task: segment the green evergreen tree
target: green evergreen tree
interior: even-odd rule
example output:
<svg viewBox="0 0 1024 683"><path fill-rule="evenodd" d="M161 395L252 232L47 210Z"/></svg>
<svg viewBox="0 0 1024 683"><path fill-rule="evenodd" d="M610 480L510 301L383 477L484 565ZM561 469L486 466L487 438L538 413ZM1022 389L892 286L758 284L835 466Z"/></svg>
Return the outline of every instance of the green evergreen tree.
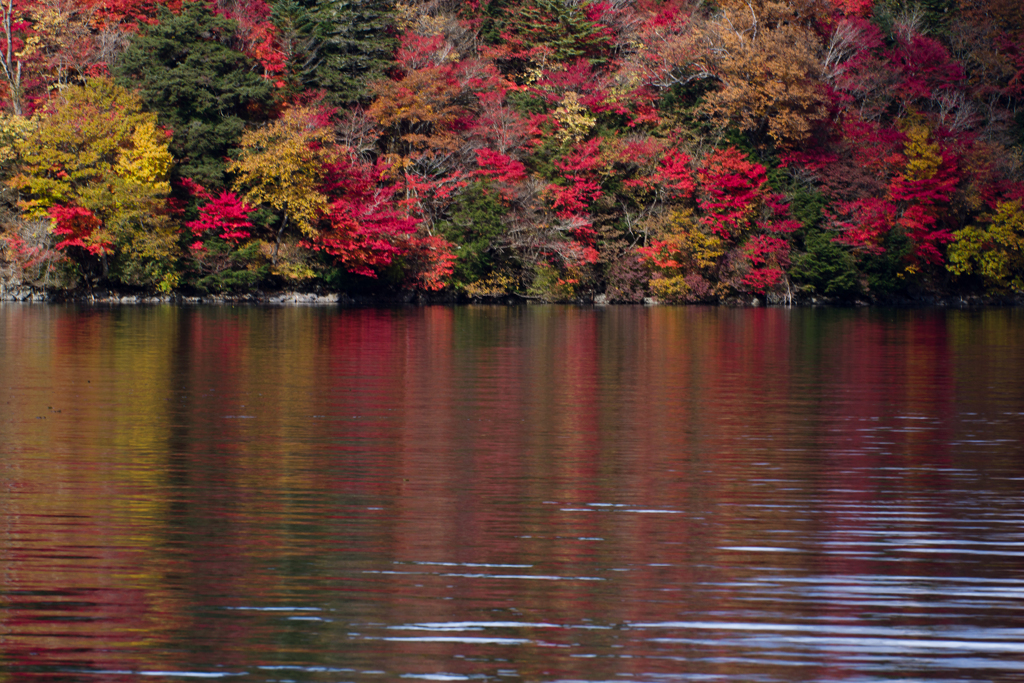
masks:
<svg viewBox="0 0 1024 683"><path fill-rule="evenodd" d="M919 16L921 20L918 28L927 35L937 38L948 38L950 27L955 23L958 11L958 0L879 0L872 10L873 20L886 33L891 36L895 33L896 20L901 16Z"/></svg>
<svg viewBox="0 0 1024 683"><path fill-rule="evenodd" d="M483 279L497 267L501 267L506 259L497 247L503 228L502 218L508 213L508 209L499 201L496 191L485 183L476 182L459 195L451 210L450 219L439 224L438 229L443 236L457 245L457 258L454 266L453 281L460 284L468 284Z"/></svg>
<svg viewBox="0 0 1024 683"><path fill-rule="evenodd" d="M817 294L848 299L859 293L859 277L854 258L847 249L833 241L831 236L819 230L812 230L806 235L805 242L806 252L794 256L791 274L798 285L804 285Z"/></svg>
<svg viewBox="0 0 1024 683"><path fill-rule="evenodd" d="M480 37L486 44L495 45L502 43L501 33L504 29L507 18L510 13L509 8L518 4L515 0L492 0L481 3L477 13L481 21ZM473 16L472 12L467 9L468 16Z"/></svg>
<svg viewBox="0 0 1024 683"><path fill-rule="evenodd" d="M869 294L876 297L886 297L903 295L909 291L911 283L906 276L906 259L913 250L913 244L902 229L893 229L882 239L882 253L862 255L860 259L860 269L866 275Z"/></svg>
<svg viewBox="0 0 1024 683"><path fill-rule="evenodd" d="M332 102L341 106L367 100L367 84L384 76L393 65L398 42L395 24L396 11L393 0L278 0L273 7L272 19L283 35L288 37L290 47L289 64L292 78L299 89L323 90Z"/></svg>
<svg viewBox="0 0 1024 683"><path fill-rule="evenodd" d="M160 124L171 129L174 135L170 149L176 160L175 176L191 178L212 189L225 186L225 158L230 156L247 124L259 119L272 97L273 86L259 74L255 62L227 46L236 29L235 22L216 15L205 2L184 3L179 16L162 7L158 22L136 37L113 69L118 82L126 87L138 87L144 106L158 115Z"/></svg>
<svg viewBox="0 0 1024 683"><path fill-rule="evenodd" d="M589 19L586 11L592 2L567 3L562 0L531 0L518 7L509 7L506 29L516 35L523 47L545 46L551 49L553 58L560 62L573 62L584 57L594 66L607 62L612 39L601 25Z"/></svg>
<svg viewBox="0 0 1024 683"><path fill-rule="evenodd" d="M271 6L271 20L277 29L279 44L286 60L288 72L286 96L302 92L308 82L314 82L316 70L321 66L318 33L318 25L313 10L315 3L305 3L301 0L278 0Z"/></svg>

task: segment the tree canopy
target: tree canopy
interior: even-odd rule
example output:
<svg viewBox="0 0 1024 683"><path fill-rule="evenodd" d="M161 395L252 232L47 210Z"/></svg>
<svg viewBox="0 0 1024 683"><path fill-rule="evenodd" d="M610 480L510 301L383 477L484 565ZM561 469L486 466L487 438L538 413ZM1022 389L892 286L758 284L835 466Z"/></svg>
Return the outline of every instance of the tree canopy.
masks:
<svg viewBox="0 0 1024 683"><path fill-rule="evenodd" d="M0 167L10 219L0 227L7 258L62 267L66 281L201 290L293 285L375 292L446 289L456 295L570 301L604 296L613 301L715 302L756 297L775 302L823 297L842 301L971 294L994 296L1023 293L1024 13L1011 0L928 0L918 4L880 0L488 0L460 3L443 0L210 0L23 0L0 3L0 88L6 111L0 119Z"/></svg>

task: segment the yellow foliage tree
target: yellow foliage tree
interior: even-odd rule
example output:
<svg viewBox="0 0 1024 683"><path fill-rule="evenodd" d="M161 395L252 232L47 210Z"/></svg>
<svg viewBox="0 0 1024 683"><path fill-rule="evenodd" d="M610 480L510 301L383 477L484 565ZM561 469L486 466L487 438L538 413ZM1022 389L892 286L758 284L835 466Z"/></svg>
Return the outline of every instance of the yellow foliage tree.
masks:
<svg viewBox="0 0 1024 683"><path fill-rule="evenodd" d="M579 95L575 92L567 92L553 113L554 118L560 126L554 134L563 144L582 141L596 124L596 119L580 101Z"/></svg>
<svg viewBox="0 0 1024 683"><path fill-rule="evenodd" d="M699 301L711 292L710 285L706 292L695 292L693 284L707 285L708 281L716 279L716 273L722 258L728 252L728 246L720 237L703 231L689 208L678 207L670 211L665 219L657 220L653 231L657 234L650 246L641 250L651 261L657 276L650 281L651 292L664 301L674 303Z"/></svg>
<svg viewBox="0 0 1024 683"><path fill-rule="evenodd" d="M6 183L20 192L20 207L27 218L47 218L53 206L80 207L89 211L99 223L98 232L109 248L100 249L104 278L108 275L107 253L120 257L118 277L130 284L158 284L167 290L174 285L173 265L178 255L175 229L160 216L169 187L167 177L172 158L167 148L167 135L157 127L155 114L143 112L137 95L103 78L65 89L52 108L38 117L30 133L14 145L20 162L19 172Z"/></svg>
<svg viewBox="0 0 1024 683"><path fill-rule="evenodd" d="M1024 209L1020 200L999 203L995 214L987 225L972 225L954 233L955 241L949 246L947 269L957 275L978 274L991 289L1024 292Z"/></svg>
<svg viewBox="0 0 1024 683"><path fill-rule="evenodd" d="M321 190L326 165L338 160L339 151L332 128L322 120L322 113L310 105L287 109L279 119L264 127L244 134L241 140L241 157L228 166L229 172L235 174L234 187L246 203L255 206L268 206L280 216L271 257L272 262L276 267L282 239L290 222L304 235L311 236L315 233L315 225L328 207L328 198Z"/></svg>
<svg viewBox="0 0 1024 683"><path fill-rule="evenodd" d="M925 180L935 177L942 163L941 149L939 144L931 140L931 131L921 116L911 116L904 122L903 131L907 138L904 144L904 155L906 159L906 165L902 174L905 179L910 181Z"/></svg>
<svg viewBox="0 0 1024 683"><path fill-rule="evenodd" d="M166 177L171 161L166 134L156 127L156 115L142 112L141 102L135 94L105 79L92 79L84 86L67 88L54 108L42 116L32 132L16 146L21 160L21 172L8 182L23 192L21 207L31 217L42 217L55 204L77 205L88 209L106 223L117 223L153 208L153 202L161 198L169 189Z"/></svg>
<svg viewBox="0 0 1024 683"><path fill-rule="evenodd" d="M30 119L16 115L0 114L0 171L6 176L7 172L18 159L18 148L32 133L38 123Z"/></svg>
<svg viewBox="0 0 1024 683"><path fill-rule="evenodd" d="M140 123L132 133L131 139L132 145L122 151L117 163L116 172L122 177L138 185L147 186L158 192L169 193L171 188L167 178L173 164L173 158L169 151L167 141L168 136L158 128L154 118Z"/></svg>

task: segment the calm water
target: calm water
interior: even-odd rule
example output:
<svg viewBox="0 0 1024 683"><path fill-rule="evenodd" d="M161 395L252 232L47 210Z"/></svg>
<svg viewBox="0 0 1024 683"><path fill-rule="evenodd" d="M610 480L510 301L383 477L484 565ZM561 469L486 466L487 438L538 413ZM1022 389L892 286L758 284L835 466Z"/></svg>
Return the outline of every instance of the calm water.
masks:
<svg viewBox="0 0 1024 683"><path fill-rule="evenodd" d="M1024 668L1024 312L529 307L360 310L160 307L101 309L5 304L0 306L0 681L322 681L1023 681Z"/></svg>

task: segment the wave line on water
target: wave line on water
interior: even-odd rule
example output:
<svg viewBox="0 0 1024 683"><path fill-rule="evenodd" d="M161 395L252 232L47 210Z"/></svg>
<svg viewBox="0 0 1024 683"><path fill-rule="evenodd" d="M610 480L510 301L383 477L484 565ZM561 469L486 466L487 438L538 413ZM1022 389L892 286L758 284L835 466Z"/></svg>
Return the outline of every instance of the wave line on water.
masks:
<svg viewBox="0 0 1024 683"><path fill-rule="evenodd" d="M1024 650L1024 629L970 629L970 633L964 633L965 629L946 629L945 634L922 628L902 627L884 627L800 624L738 622L676 621L665 622L627 622L627 626L632 629L720 630L725 631L803 633L830 633L845 636L876 636L892 640L907 639L926 640L929 635L941 637L928 642L1005 642L1017 644Z"/></svg>
<svg viewBox="0 0 1024 683"><path fill-rule="evenodd" d="M427 622L405 625L394 625L387 627L392 630L414 630L447 631L481 630L489 628L500 628L504 629L519 628L563 628L558 624L539 622L520 622L500 621L492 622L466 621L464 622Z"/></svg>
<svg viewBox="0 0 1024 683"><path fill-rule="evenodd" d="M197 678L206 679L223 678L239 676L245 676L249 672L202 672L180 671L150 671L128 670L88 670L89 674L137 676L185 678Z"/></svg>
<svg viewBox="0 0 1024 683"><path fill-rule="evenodd" d="M380 640L390 642L408 642L441 643L486 644L519 645L533 642L528 639L515 638L458 636L432 636L416 637L386 636L384 637L367 637L368 640Z"/></svg>
<svg viewBox="0 0 1024 683"><path fill-rule="evenodd" d="M546 575L510 574L466 573L448 572L440 573L390 570L363 570L363 574L399 576L435 576L449 578L474 578L549 581L607 581L602 577Z"/></svg>
<svg viewBox="0 0 1024 683"><path fill-rule="evenodd" d="M446 573L440 575L445 577L462 578L479 578L502 579L531 580L554 581L605 581L606 579L602 577L572 576L544 575L525 575L503 574L490 574Z"/></svg>
<svg viewBox="0 0 1024 683"><path fill-rule="evenodd" d="M517 568L526 569L531 568L535 565L529 564L502 564L480 563L444 562L420 561L410 561L406 562L400 561L395 561L394 564L399 565L409 564L419 566L465 567L484 568Z"/></svg>

